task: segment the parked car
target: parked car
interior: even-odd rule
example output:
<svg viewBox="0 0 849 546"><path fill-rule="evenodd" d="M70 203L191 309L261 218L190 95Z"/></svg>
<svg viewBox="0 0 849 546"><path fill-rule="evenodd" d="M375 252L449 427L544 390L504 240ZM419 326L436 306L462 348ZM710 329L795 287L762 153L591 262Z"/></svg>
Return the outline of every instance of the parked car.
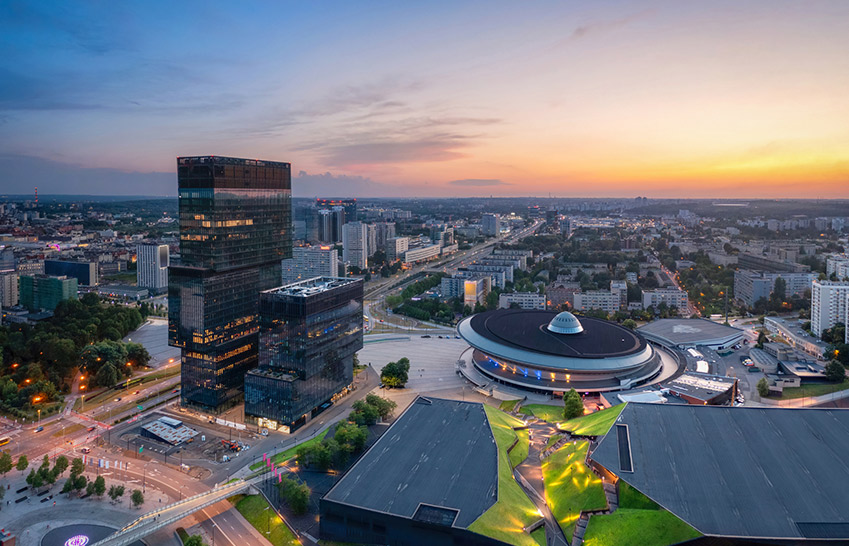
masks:
<svg viewBox="0 0 849 546"><path fill-rule="evenodd" d="M38 426L35 430L36 433L41 432L45 429L44 428L43 426Z"/></svg>
<svg viewBox="0 0 849 546"><path fill-rule="evenodd" d="M87 447L85 447L81 449L81 452L85 454L89 454L91 451L91 449Z"/></svg>

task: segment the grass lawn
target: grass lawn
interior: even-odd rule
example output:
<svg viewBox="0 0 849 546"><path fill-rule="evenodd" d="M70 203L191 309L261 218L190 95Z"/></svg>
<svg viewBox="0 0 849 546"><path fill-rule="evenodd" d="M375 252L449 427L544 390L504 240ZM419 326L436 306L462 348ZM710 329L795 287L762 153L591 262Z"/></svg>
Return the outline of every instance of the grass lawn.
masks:
<svg viewBox="0 0 849 546"><path fill-rule="evenodd" d="M524 532L523 528L538 520L541 516L533 504L513 477L511 463L506 450L513 442L516 436L511 427L522 425L520 421L498 410L484 405L498 449L498 501L468 527L470 531L518 546L539 546L537 541L529 534Z"/></svg>
<svg viewBox="0 0 849 546"><path fill-rule="evenodd" d="M580 417L563 422L559 425L561 429L566 430L576 435L589 436L598 436L606 434L612 426L625 406L625 404L620 404L615 406Z"/></svg>
<svg viewBox="0 0 849 546"><path fill-rule="evenodd" d="M52 437L62 437L79 431L87 428L88 426L77 423L72 423L65 426L64 429L60 426L58 426L56 431L52 435Z"/></svg>
<svg viewBox="0 0 849 546"><path fill-rule="evenodd" d="M549 449L550 448L560 440L563 436L559 434L553 434L549 439L546 444L545 449Z"/></svg>
<svg viewBox="0 0 849 546"><path fill-rule="evenodd" d="M699 532L679 519L671 513L665 510L647 510L620 508L611 514L591 516L583 541L586 546L668 546L701 536Z"/></svg>
<svg viewBox="0 0 849 546"><path fill-rule="evenodd" d="M291 447L279 453L275 454L272 458L272 462L279 464L296 456L298 448L302 446L315 444L321 441L326 436L330 429L328 428L317 436L316 437ZM265 463L260 460L259 462L255 463L250 466L250 470L256 470L262 467Z"/></svg>
<svg viewBox="0 0 849 546"><path fill-rule="evenodd" d="M514 431L516 434L519 440L515 446L510 452L509 456L512 467L514 468L523 462L527 458L529 449L529 433L527 429Z"/></svg>
<svg viewBox="0 0 849 546"><path fill-rule="evenodd" d="M783 393L780 399L795 399L807 397L813 397L849 389L849 378L840 383L822 383L803 385L799 387L789 387L783 389Z"/></svg>
<svg viewBox="0 0 849 546"><path fill-rule="evenodd" d="M510 400L506 401L502 401L499 406L499 407L502 411L509 412L513 411L516 405L519 401L520 400Z"/></svg>
<svg viewBox="0 0 849 546"><path fill-rule="evenodd" d="M619 507L632 509L659 510L660 506L642 493L620 479L619 484Z"/></svg>
<svg viewBox="0 0 849 546"><path fill-rule="evenodd" d="M564 410L564 406L557 406L541 404L526 404L521 407L520 412L526 415L532 415L542 420L550 422L558 422L563 421L564 417L563 414Z"/></svg>
<svg viewBox="0 0 849 546"><path fill-rule="evenodd" d="M261 533L275 546L300 546L300 543L281 519L269 506L265 498L260 495L237 495L229 499L240 513Z"/></svg>
<svg viewBox="0 0 849 546"><path fill-rule="evenodd" d="M585 463L588 446L587 440L583 440L566 444L543 461L542 466L546 502L569 540L573 536L575 525L580 516L580 511L604 509L608 506L600 478L592 472Z"/></svg>
<svg viewBox="0 0 849 546"><path fill-rule="evenodd" d="M541 546L546 546L547 542L546 543L546 538L545 527L541 526L535 530L531 533L531 537Z"/></svg>

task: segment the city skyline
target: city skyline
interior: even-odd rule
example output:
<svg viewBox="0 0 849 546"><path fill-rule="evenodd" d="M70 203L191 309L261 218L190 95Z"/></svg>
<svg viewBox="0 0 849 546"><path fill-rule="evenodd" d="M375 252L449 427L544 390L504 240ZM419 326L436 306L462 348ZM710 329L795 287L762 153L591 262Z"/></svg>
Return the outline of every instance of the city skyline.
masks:
<svg viewBox="0 0 849 546"><path fill-rule="evenodd" d="M0 40L0 137L3 192L30 193L35 185L44 193L139 195L175 195L174 157L198 154L277 158L292 163L294 196L498 196L617 197L849 197L849 92L848 34L849 5L839 1L688 4L620 1L602 4L398 4L246 5L237 10L223 3L185 5L155 3L143 10L114 5L7 4L0 8L6 28Z"/></svg>

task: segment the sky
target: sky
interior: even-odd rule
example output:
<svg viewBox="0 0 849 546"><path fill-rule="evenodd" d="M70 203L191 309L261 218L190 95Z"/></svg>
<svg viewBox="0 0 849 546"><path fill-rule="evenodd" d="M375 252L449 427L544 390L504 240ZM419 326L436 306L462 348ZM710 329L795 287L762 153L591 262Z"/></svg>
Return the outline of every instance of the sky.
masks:
<svg viewBox="0 0 849 546"><path fill-rule="evenodd" d="M225 2L4 1L0 3L0 193L44 193L130 195L176 195L176 156L223 155L291 162L296 196L530 196L769 197L848 198L849 189L849 1L682 1L418 2Z"/></svg>

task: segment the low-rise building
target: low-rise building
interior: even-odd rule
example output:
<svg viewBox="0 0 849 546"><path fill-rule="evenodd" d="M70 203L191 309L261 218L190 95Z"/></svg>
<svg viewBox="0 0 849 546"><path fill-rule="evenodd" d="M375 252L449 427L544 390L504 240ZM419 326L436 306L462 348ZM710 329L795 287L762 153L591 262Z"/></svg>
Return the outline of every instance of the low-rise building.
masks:
<svg viewBox="0 0 849 546"><path fill-rule="evenodd" d="M509 308L515 304L522 309L537 309L542 310L546 309L546 299L545 295L534 292L516 292L514 293L503 293L499 295L499 308Z"/></svg>
<svg viewBox="0 0 849 546"><path fill-rule="evenodd" d="M576 292L573 296L573 308L578 311L601 310L610 313L620 310L620 297L618 293L600 290L592 290L594 291Z"/></svg>
<svg viewBox="0 0 849 546"><path fill-rule="evenodd" d="M662 289L647 290L642 292L642 305L644 310L650 307L657 308L660 304L664 303L669 307L674 307L683 312L686 312L688 305L688 294L682 290L671 288L660 288Z"/></svg>
<svg viewBox="0 0 849 546"><path fill-rule="evenodd" d="M432 244L408 249L404 254L403 262L407 263L417 263L427 261L436 258L440 256L441 247L437 244Z"/></svg>

